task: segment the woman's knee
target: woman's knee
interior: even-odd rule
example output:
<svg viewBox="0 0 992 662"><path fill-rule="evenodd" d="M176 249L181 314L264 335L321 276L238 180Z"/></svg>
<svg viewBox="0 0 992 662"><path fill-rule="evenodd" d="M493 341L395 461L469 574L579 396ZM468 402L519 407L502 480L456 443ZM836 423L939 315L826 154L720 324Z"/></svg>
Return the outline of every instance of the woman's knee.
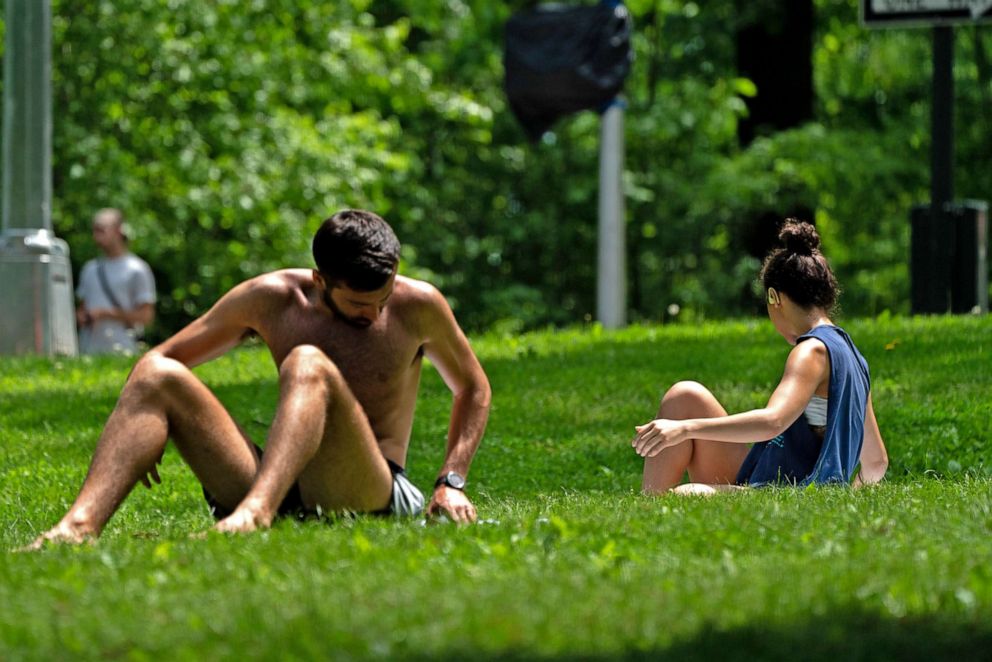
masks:
<svg viewBox="0 0 992 662"><path fill-rule="evenodd" d="M712 398L712 395L706 387L699 383L694 381L680 381L669 388L662 399L661 406L678 407L692 406L698 404L702 404Z"/></svg>

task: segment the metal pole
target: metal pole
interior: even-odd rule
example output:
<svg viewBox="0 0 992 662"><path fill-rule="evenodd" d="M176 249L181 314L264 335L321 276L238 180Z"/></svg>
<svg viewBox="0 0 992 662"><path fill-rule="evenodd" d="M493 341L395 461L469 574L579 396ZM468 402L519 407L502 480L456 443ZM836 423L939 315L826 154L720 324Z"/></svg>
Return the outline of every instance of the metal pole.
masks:
<svg viewBox="0 0 992 662"><path fill-rule="evenodd" d="M622 181L624 154L623 108L625 104L621 99L615 99L602 114L601 125L598 214L599 218L597 303L597 318L606 329L624 328L626 320L625 210Z"/></svg>
<svg viewBox="0 0 992 662"><path fill-rule="evenodd" d="M52 131L51 80L51 0L6 0L3 102L2 201L2 230L0 240L0 354L23 354L28 353L76 355L77 346L74 316L72 275L67 243L52 234L51 210L52 190L51 171Z"/></svg>
<svg viewBox="0 0 992 662"><path fill-rule="evenodd" d="M932 146L931 163L932 169L931 192L931 203L934 210L941 209L953 200L953 169L954 145L953 107L954 103L953 70L953 28L946 26L934 28L933 34L932 129Z"/></svg>
<svg viewBox="0 0 992 662"><path fill-rule="evenodd" d="M942 314L948 311L951 301L952 260L954 228L951 205L953 198L953 30L950 26L933 27L931 118L931 198L929 207L919 206L911 212L911 311L915 314Z"/></svg>
<svg viewBox="0 0 992 662"><path fill-rule="evenodd" d="M50 0L6 0L6 47L4 63L3 164L3 195L2 218L4 231L22 228L51 232L51 53L51 23Z"/></svg>
<svg viewBox="0 0 992 662"><path fill-rule="evenodd" d="M933 28L933 65L931 133L932 137L931 156L931 200L929 226L930 260L931 269L926 313L945 313L949 309L953 261L952 257L954 226L950 205L953 200L953 174L954 140L953 114L954 100L953 77L953 27L942 26Z"/></svg>

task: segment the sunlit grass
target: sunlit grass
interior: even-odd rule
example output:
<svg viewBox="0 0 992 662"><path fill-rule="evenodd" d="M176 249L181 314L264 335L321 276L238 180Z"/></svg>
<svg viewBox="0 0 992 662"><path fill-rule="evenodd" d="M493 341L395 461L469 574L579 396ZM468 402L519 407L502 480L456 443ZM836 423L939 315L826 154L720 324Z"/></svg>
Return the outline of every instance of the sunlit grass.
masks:
<svg viewBox="0 0 992 662"><path fill-rule="evenodd" d="M499 657L508 659L605 658L947 659L979 657L992 647L992 495L988 395L992 390L989 322L984 318L857 321L845 324L871 364L875 404L892 460L889 480L877 489L758 490L706 500L639 497L640 462L627 445L634 424L649 419L665 386L688 377L707 383L731 410L761 405L778 378L788 347L764 322L733 323L688 327L637 327L613 334L593 329L474 339L496 393L490 427L469 479L483 522L468 528L369 518L324 523L279 522L271 532L239 538L190 539L211 524L194 479L172 449L166 455L160 488L134 491L97 545L4 556L0 569L0 658L250 659ZM0 367L0 544L6 550L24 543L62 515L84 477L92 447L130 367L127 360L2 359ZM270 357L260 349L247 349L197 370L259 442L274 409L276 383ZM425 370L409 468L414 481L426 488L441 462L450 396L432 370Z"/></svg>

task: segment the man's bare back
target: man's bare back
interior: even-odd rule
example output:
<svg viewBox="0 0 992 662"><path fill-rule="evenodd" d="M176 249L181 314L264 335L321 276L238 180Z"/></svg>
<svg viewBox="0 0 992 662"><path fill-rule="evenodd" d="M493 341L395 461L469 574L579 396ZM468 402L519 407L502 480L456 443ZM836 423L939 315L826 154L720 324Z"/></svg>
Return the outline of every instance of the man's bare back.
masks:
<svg viewBox="0 0 992 662"><path fill-rule="evenodd" d="M96 537L136 482L152 484L167 441L171 439L206 491L227 515L215 528L233 533L269 526L291 496L308 510L415 513L424 500L403 475L423 357L429 358L454 396L446 453L427 513L445 511L457 521L474 521L476 510L463 492L464 480L485 428L491 393L487 379L443 296L429 284L395 275L400 246L385 221L368 212L346 210L326 220L313 240L317 270L287 269L252 278L229 291L205 314L142 357L135 366L99 441L88 476L73 505L56 527L35 540L34 548L51 541L77 542ZM224 407L189 369L226 352L254 333L269 347L279 372L279 402L262 458Z"/></svg>

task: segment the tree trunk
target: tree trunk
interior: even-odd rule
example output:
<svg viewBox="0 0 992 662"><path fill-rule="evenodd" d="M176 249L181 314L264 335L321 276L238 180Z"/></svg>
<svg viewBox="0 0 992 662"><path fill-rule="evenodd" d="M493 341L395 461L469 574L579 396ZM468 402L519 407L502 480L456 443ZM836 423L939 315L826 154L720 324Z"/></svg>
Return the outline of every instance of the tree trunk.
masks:
<svg viewBox="0 0 992 662"><path fill-rule="evenodd" d="M757 96L746 99L749 115L739 124L738 135L742 145L748 145L755 137L798 126L812 118L814 101L812 59L814 9L812 0L789 0L785 2L759 2L738 0L739 20L736 36L736 57L739 74L753 81L757 87Z"/></svg>

